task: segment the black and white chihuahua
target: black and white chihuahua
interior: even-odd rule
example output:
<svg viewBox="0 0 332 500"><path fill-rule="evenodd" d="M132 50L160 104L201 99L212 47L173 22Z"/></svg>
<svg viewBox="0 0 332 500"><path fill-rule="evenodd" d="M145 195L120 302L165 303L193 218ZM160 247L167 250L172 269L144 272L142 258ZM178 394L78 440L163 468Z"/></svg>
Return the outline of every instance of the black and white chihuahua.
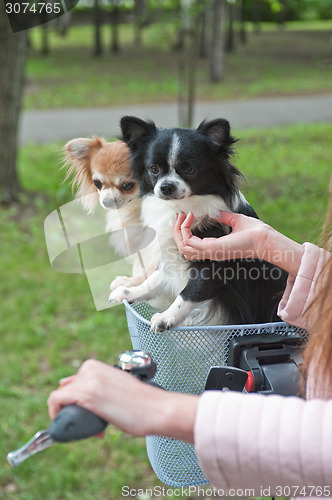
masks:
<svg viewBox="0 0 332 500"><path fill-rule="evenodd" d="M222 119L202 122L196 130L182 128L160 129L151 121L145 121L136 117L126 116L121 119L123 138L131 151L131 161L134 177L139 180L142 199L142 222L156 231L162 255L159 267L142 285L129 288L121 287L111 292L110 301L118 302L126 298L130 302L148 300L156 294L168 292L175 300L162 312L154 314L151 320L151 329L158 332L170 329L182 323L196 325L245 324L278 321L276 309L286 283L287 274L280 269L264 261L240 259L222 262L214 262L209 260L188 262L179 252L172 235L172 228L176 214L182 211L186 213L190 211L194 214L193 233L199 237L220 237L230 233L231 228L215 221L221 209L258 217L239 190L239 183L243 174L230 162L236 140L231 136L229 121Z"/></svg>

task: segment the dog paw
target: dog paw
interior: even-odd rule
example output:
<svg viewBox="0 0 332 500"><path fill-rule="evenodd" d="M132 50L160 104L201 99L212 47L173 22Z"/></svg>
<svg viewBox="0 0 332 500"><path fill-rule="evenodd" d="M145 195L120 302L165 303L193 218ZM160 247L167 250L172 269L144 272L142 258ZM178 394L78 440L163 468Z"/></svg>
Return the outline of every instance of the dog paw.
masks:
<svg viewBox="0 0 332 500"><path fill-rule="evenodd" d="M126 276L117 276L111 283L110 288L112 291L115 290L120 287L127 287L131 286L131 278Z"/></svg>
<svg viewBox="0 0 332 500"><path fill-rule="evenodd" d="M175 318L168 315L164 312L165 313L157 313L152 316L151 321L151 328L150 326L151 331L154 331L158 333L172 329L175 325Z"/></svg>
<svg viewBox="0 0 332 500"><path fill-rule="evenodd" d="M109 302L116 303L121 303L124 299L128 300L129 303L130 299L130 289L122 286L121 286L114 290L113 290L109 296Z"/></svg>

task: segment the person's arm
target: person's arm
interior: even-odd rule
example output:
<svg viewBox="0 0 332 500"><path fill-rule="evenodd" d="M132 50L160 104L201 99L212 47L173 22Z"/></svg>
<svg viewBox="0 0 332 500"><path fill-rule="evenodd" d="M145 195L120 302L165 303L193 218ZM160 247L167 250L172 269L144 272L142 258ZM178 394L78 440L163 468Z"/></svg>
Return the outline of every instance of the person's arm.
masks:
<svg viewBox="0 0 332 500"><path fill-rule="evenodd" d="M305 401L299 398L215 391L207 391L201 397L164 391L139 381L131 375L97 361L89 360L82 365L77 374L62 381L62 386L51 394L48 401L50 417L53 418L62 406L73 403L79 404L92 411L124 431L134 436L161 435L194 443L199 461L207 477L214 487L223 489L226 496L233 489L254 488L256 492L241 496L273 496L279 493L276 487L306 486L331 488L332 474L332 401L313 400ZM271 488L269 495L260 493L260 487ZM322 496L318 490L312 496Z"/></svg>
<svg viewBox="0 0 332 500"><path fill-rule="evenodd" d="M218 238L199 238L193 235L191 229L194 219L194 214L190 213L186 216L183 212L179 214L174 225L173 232L174 238L181 253L189 260L209 259L219 261L223 260L253 258L261 259L276 265L295 276L299 268L303 252L302 246L274 229L260 220L240 214L222 211L217 221L232 227L232 232L228 235Z"/></svg>
<svg viewBox="0 0 332 500"><path fill-rule="evenodd" d="M185 441L193 442L193 430L199 396L186 395L170 392L152 386L137 379L133 376L116 368L95 360L86 360L76 374L60 381L60 387L51 393L48 400L49 414L52 420L62 407L71 404L78 404L93 412L108 422L115 425L120 429L134 436L143 436L155 434Z"/></svg>
<svg viewBox="0 0 332 500"><path fill-rule="evenodd" d="M330 424L332 417L332 400L312 400L308 401L298 398L273 395L245 394L229 391L224 393L208 391L200 398L195 425L195 446L200 464L208 479L216 488L224 489L224 496L235 495L234 490L252 488L255 492L237 493L238 496L314 496L332 496L332 428ZM311 486L313 490L305 489Z"/></svg>
<svg viewBox="0 0 332 500"><path fill-rule="evenodd" d="M313 301L319 293L320 289L320 285L324 282L322 272L329 259L332 258L331 254L327 251L309 242L302 244L303 253L298 271L296 275L290 275L287 281L287 285L278 307L278 314L283 321L308 330L309 332L316 319L316 313L309 309Z"/></svg>

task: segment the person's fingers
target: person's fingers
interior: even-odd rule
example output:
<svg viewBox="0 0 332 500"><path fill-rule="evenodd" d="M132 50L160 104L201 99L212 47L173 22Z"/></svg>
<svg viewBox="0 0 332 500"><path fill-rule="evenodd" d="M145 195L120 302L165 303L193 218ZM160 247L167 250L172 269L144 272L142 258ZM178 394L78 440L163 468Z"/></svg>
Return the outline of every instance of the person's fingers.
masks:
<svg viewBox="0 0 332 500"><path fill-rule="evenodd" d="M178 247L183 256L188 260L197 260L201 258L201 253L204 249L204 243L202 239L197 237L192 234L191 226L192 226L194 219L194 214L190 211L187 216L183 211L177 217L175 223L173 227L173 236Z"/></svg>
<svg viewBox="0 0 332 500"><path fill-rule="evenodd" d="M76 375L71 375L73 376L70 376L63 378L59 380L59 385L60 387L64 387L66 385L70 383L75 379Z"/></svg>
<svg viewBox="0 0 332 500"><path fill-rule="evenodd" d="M181 225L181 228L189 228L191 227L194 220L194 214L191 212L189 212L185 217Z"/></svg>
<svg viewBox="0 0 332 500"><path fill-rule="evenodd" d="M242 216L242 214L234 213L229 211L223 210L222 210L219 215L215 220L222 223L226 224L232 227L236 224Z"/></svg>
<svg viewBox="0 0 332 500"><path fill-rule="evenodd" d="M182 211L180 213L176 215L176 219L175 222L174 227L176 230L180 230L181 226L183 222L186 218L186 214Z"/></svg>
<svg viewBox="0 0 332 500"><path fill-rule="evenodd" d="M182 239L184 244L189 244L189 240L194 237L193 236L191 229L194 219L194 214L190 211L187 216L184 220L181 225L181 231Z"/></svg>
<svg viewBox="0 0 332 500"><path fill-rule="evenodd" d="M65 406L71 404L75 404L78 402L73 395L73 391L67 391L65 386L52 392L49 397L47 402L50 419L53 420L59 411Z"/></svg>
<svg viewBox="0 0 332 500"><path fill-rule="evenodd" d="M180 246L182 243L182 239L181 226L186 217L185 213L183 212L179 213L181 214L177 214L175 222L173 226L173 235L174 239L178 246Z"/></svg>

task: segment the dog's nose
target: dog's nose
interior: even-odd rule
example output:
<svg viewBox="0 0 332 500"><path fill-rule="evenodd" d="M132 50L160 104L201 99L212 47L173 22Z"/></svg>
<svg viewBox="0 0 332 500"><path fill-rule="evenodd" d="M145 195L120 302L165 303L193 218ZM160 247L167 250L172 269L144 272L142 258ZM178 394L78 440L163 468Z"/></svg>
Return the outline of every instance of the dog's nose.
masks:
<svg viewBox="0 0 332 500"><path fill-rule="evenodd" d="M164 183L160 186L160 190L164 196L169 196L173 194L176 189L176 186L172 183Z"/></svg>
<svg viewBox="0 0 332 500"><path fill-rule="evenodd" d="M116 204L113 198L109 197L111 198L106 198L102 200L102 204L103 204L105 208L115 208L116 206Z"/></svg>

